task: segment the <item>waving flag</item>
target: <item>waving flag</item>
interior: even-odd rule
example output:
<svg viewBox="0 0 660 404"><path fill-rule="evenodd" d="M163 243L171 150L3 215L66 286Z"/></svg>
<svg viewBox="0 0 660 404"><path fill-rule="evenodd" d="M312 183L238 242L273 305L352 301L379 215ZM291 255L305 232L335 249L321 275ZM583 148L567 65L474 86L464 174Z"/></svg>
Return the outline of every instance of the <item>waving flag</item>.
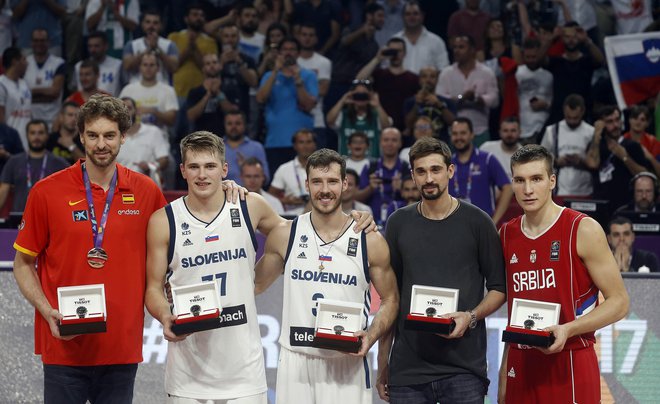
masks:
<svg viewBox="0 0 660 404"><path fill-rule="evenodd" d="M657 96L660 91L660 31L638 34L605 37L605 47L608 65L614 91L619 107L623 109L627 107Z"/></svg>

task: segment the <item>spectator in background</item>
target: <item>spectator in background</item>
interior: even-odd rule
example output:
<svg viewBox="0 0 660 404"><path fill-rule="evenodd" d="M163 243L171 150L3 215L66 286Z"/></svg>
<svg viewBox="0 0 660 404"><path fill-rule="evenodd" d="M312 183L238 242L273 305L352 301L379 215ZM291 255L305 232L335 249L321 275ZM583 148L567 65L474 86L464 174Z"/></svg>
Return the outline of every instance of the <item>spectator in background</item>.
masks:
<svg viewBox="0 0 660 404"><path fill-rule="evenodd" d="M27 62L20 49L15 47L10 47L4 50L2 58L2 65L5 73L0 78L0 122L4 123L13 128L19 133L23 149L27 149L26 125L31 119L32 114L31 107L31 92L27 82L24 78L27 67Z"/></svg>
<svg viewBox="0 0 660 404"><path fill-rule="evenodd" d="M402 180L400 195L401 199L392 201L388 207L387 217L389 218L393 212L400 208L411 205L420 201L421 196L419 191L413 179L410 175L406 175ZM406 160L410 159L408 156Z"/></svg>
<svg viewBox="0 0 660 404"><path fill-rule="evenodd" d="M40 1L24 0L10 0L12 11L12 17L17 34L16 46L28 54L31 47L30 40L34 30L39 28L47 31L47 36L50 40L50 44L49 53L58 56L62 56L62 36L61 19L65 16L66 12L65 4L67 0L44 0Z"/></svg>
<svg viewBox="0 0 660 404"><path fill-rule="evenodd" d="M348 138L348 146L349 154L344 156L346 161L346 167L355 170L360 175L366 167L370 166L371 160L367 153L369 149L370 142L367 134L360 131L355 131Z"/></svg>
<svg viewBox="0 0 660 404"><path fill-rule="evenodd" d="M424 24L424 20L425 16L417 0L406 1L403 11L404 30L399 32L394 36L402 39L405 43L405 56L403 60L403 67L407 70L413 73L418 74L423 67L432 66L440 71L449 65L449 60L445 42L437 35L427 30Z"/></svg>
<svg viewBox="0 0 660 404"><path fill-rule="evenodd" d="M303 212L304 206L309 199L309 195L305 186L305 182L307 178L306 171L307 158L316 150L315 134L310 129L300 129L295 133L291 139L296 155L293 159L279 166L276 170L269 188L268 192L279 199L284 206L287 214L296 215Z"/></svg>
<svg viewBox="0 0 660 404"><path fill-rule="evenodd" d="M62 50L63 59L72 62L82 60L83 56L84 15L86 6L86 0L67 0L65 4L66 9L62 20L63 42L63 52ZM65 66L66 72L65 77L70 80L76 76L73 67L73 63L67 63ZM73 92L72 81L66 84Z"/></svg>
<svg viewBox="0 0 660 404"><path fill-rule="evenodd" d="M117 157L117 162L130 169L139 172L148 176L161 187L162 172L167 168L169 158L170 146L162 130L154 125L140 122L137 118L137 110L136 101L128 97L122 97L131 118L132 126L125 132L125 139Z"/></svg>
<svg viewBox="0 0 660 404"><path fill-rule="evenodd" d="M475 135L474 146L478 146L491 138L488 127L490 108L497 106L499 94L496 78L492 70L476 60L476 50L474 40L468 36L459 36L453 39L453 52L455 63L442 71L439 78L437 94L450 99L456 104L457 116L469 119L473 126Z"/></svg>
<svg viewBox="0 0 660 404"><path fill-rule="evenodd" d="M413 126L413 144L421 138L426 137L437 137L434 132L433 127L432 121L430 117L425 115L420 115L416 120ZM409 157L410 147L406 147L401 150L399 154L399 158L409 164Z"/></svg>
<svg viewBox="0 0 660 404"><path fill-rule="evenodd" d="M10 192L13 192L13 199L12 212L23 212L27 200L28 194L35 183L53 173L68 167L68 163L64 160L51 154L45 147L48 140L48 128L46 122L42 120L31 120L26 127L28 146L28 151L10 157L3 169L0 179L0 210L4 205Z"/></svg>
<svg viewBox="0 0 660 404"><path fill-rule="evenodd" d="M513 192L510 179L497 159L489 153L477 149L473 143L475 136L470 120L459 116L451 126L451 141L456 151L452 156L452 163L455 167L454 176L450 179L448 187L449 193L455 197L472 204L488 214L492 219L494 223L498 223L508 208ZM499 198L496 198L495 188L499 189Z"/></svg>
<svg viewBox="0 0 660 404"><path fill-rule="evenodd" d="M614 216L622 212L640 212L644 213L660 211L660 203L658 203L658 177L652 173L647 171L642 171L631 179L630 184L630 188L632 192L632 200L626 204L621 206L615 211Z"/></svg>
<svg viewBox="0 0 660 404"><path fill-rule="evenodd" d="M420 89L414 96L409 98L404 101L403 108L405 114L406 126L406 132L404 132L404 145L410 145L409 138L413 143L416 139L410 139L410 135L414 133L413 126L418 117L425 116L431 119L433 135L448 143L449 138L447 128L452 123L455 118L454 112L450 108L448 104L449 100L435 94L438 82L439 70L432 66L428 66L421 69L419 73L419 83Z"/></svg>
<svg viewBox="0 0 660 404"><path fill-rule="evenodd" d="M85 12L85 25L88 32L99 31L105 33L108 43L108 55L114 58L122 58L125 45L133 40L133 33L138 27L138 23L140 15L140 4L139 0L88 0Z"/></svg>
<svg viewBox="0 0 660 404"><path fill-rule="evenodd" d="M403 30L404 26L403 16L403 12L405 4L405 0L379 0L379 6L381 6L383 10L383 24L380 30L375 33L375 39L378 44L379 48L385 46L386 46L388 40L399 32Z"/></svg>
<svg viewBox="0 0 660 404"><path fill-rule="evenodd" d="M89 58L97 63L99 70L99 75L96 87L101 90L111 95L116 97L119 93L122 87L122 82L121 78L122 72L122 60L108 54L108 41L106 33L99 31L93 31L87 38L87 47ZM79 76L80 67L83 62L82 60L75 64L75 75L76 87L78 91L83 89Z"/></svg>
<svg viewBox="0 0 660 404"><path fill-rule="evenodd" d="M370 165L368 169L362 171L360 181L360 189L356 195L356 199L368 204L374 214L374 219L378 225L384 226L387 219L388 206L391 202L400 198L401 180L410 170L409 165L399 158L399 152L402 142L400 130L393 128L387 128L382 131L380 141L381 157Z"/></svg>
<svg viewBox="0 0 660 404"><path fill-rule="evenodd" d="M290 16L293 10L292 8L292 3L285 0L255 0L254 3L258 15L259 25L257 31L264 36L270 26L275 23L280 23L287 20Z"/></svg>
<svg viewBox="0 0 660 404"><path fill-rule="evenodd" d="M64 60L60 57L50 54L48 50L48 32L44 29L35 29L32 33L32 54L27 57L27 69L25 75L25 79L29 87L32 94L32 118L37 119L44 120L50 128L55 117L58 113L61 107L63 91L65 80L65 65Z"/></svg>
<svg viewBox="0 0 660 404"><path fill-rule="evenodd" d="M191 129L195 131L209 131L221 137L224 133L224 126L222 125L224 114L230 111L237 110L237 106L228 101L221 88L222 80L220 77L220 66L219 59L217 54L208 54L203 56L203 69L204 79L201 86L194 88L189 92L186 103L187 109L187 118L191 126Z"/></svg>
<svg viewBox="0 0 660 404"><path fill-rule="evenodd" d="M521 133L520 124L517 118L513 117L506 118L500 123L499 134L500 139L486 142L481 145L479 149L488 153L496 157L498 161L506 173L508 178L512 178L512 173L510 164L511 156L523 145L519 142Z"/></svg>
<svg viewBox="0 0 660 404"><path fill-rule="evenodd" d="M362 67L366 64L378 53L379 45L375 38L381 32L385 18L384 8L375 2L365 6L365 20L362 26L352 31L345 31L335 52L332 69L329 92L324 106L328 109L335 105L340 98L349 90L352 82Z"/></svg>
<svg viewBox="0 0 660 404"><path fill-rule="evenodd" d="M246 119L245 114L240 111L233 111L225 113L224 122L224 127L225 161L228 165L228 170L226 179L240 182L240 168L245 160L252 157L257 158L261 163L261 167L265 170L265 182L269 183L269 172L267 160L264 148L260 142L252 140L247 136L246 129Z"/></svg>
<svg viewBox="0 0 660 404"><path fill-rule="evenodd" d="M268 28L266 32L262 51L260 57L258 69L257 68L258 77L262 77L265 72L273 69L278 53L279 43L288 36L288 30L282 23L273 23Z"/></svg>
<svg viewBox="0 0 660 404"><path fill-rule="evenodd" d="M218 50L217 45L215 40L202 31L205 23L205 11L200 3L193 2L187 5L187 13L184 19L187 28L181 31L171 33L167 38L176 45L179 56L179 64L173 76L173 84L177 97L183 101L187 97L190 90L200 85L205 77L202 72L203 64L203 56L207 54L217 54Z"/></svg>
<svg viewBox="0 0 660 404"><path fill-rule="evenodd" d="M329 126L338 132L338 150L341 155L348 155L348 139L356 131L362 132L366 134L371 145L367 155L376 159L380 154L379 145L381 130L391 125L392 121L381 105L378 94L373 91L369 80L354 80L352 87L327 114L327 121Z"/></svg>
<svg viewBox="0 0 660 404"><path fill-rule="evenodd" d="M576 22L566 22L562 30L562 37L565 50L561 56L549 58L547 69L553 74L553 100L548 123L554 123L560 120L564 101L567 96L573 93L581 95L585 101L587 116L590 116L593 101L591 95L591 82L594 69L602 65L604 61L603 54L587 35L585 31ZM588 52L584 53L581 49L586 48Z"/></svg>
<svg viewBox="0 0 660 404"><path fill-rule="evenodd" d="M320 148L329 147L336 150L336 138L329 139L330 134L326 132L323 101L328 92L332 69L332 64L329 59L314 50L318 40L315 26L308 23L302 23L298 29L297 38L301 46L301 50L297 62L300 67L313 71L316 75L318 83L318 96L316 105L311 112L314 117L314 128L316 133Z"/></svg>
<svg viewBox="0 0 660 404"><path fill-rule="evenodd" d="M296 35L303 24L310 24L316 27L317 31L318 42L315 49L322 55L330 57L341 36L340 14L341 10L337 2L329 0L304 0L294 4L292 20L293 28L292 32Z"/></svg>
<svg viewBox="0 0 660 404"><path fill-rule="evenodd" d="M156 80L167 84L171 83L171 75L175 72L179 65L179 53L175 44L170 40L163 37L159 36L162 26L160 14L155 10L145 10L142 15L141 28L145 36L133 40L125 44L123 52L123 68L128 73L128 83L136 83L140 81L141 77L140 67L143 54L151 53L156 56L158 63L159 70L157 72Z"/></svg>
<svg viewBox="0 0 660 404"><path fill-rule="evenodd" d="M641 145L631 140L622 138L621 127L621 115L619 109L615 106L605 106L598 113L598 119L594 124L594 131L593 140L590 145L585 163L590 169L599 171L595 181L595 190L594 197L610 201L610 212L627 202L628 195L620 190L626 189L633 176L643 171L648 171L652 170L649 163L646 159Z"/></svg>
<svg viewBox="0 0 660 404"><path fill-rule="evenodd" d="M378 95L383 108L393 120L393 125L401 131L405 130L405 121L403 113L403 104L406 99L414 95L419 89L418 76L402 67L406 52L405 40L395 37L389 40L386 48L382 48L372 60L360 70L356 78L359 80L366 80L372 77L373 88ZM378 67L385 59L389 59L389 66L385 68Z"/></svg>
<svg viewBox="0 0 660 404"><path fill-rule="evenodd" d="M625 133L623 138L629 139L641 144L646 158L652 166L657 176L660 175L660 163L657 158L660 158L660 141L654 136L646 132L649 124L650 116L649 110L646 106L640 105L635 105L630 108L628 117L629 119L629 132Z"/></svg>
<svg viewBox="0 0 660 404"><path fill-rule="evenodd" d="M239 31L237 25L229 24L222 27L220 33L221 43L222 47L220 57L220 76L222 80L221 89L226 98L232 105L232 109L238 109L244 113L249 117L251 112L250 97L250 88L258 86L258 78L256 70L256 61L248 54L242 52L239 43Z"/></svg>
<svg viewBox="0 0 660 404"><path fill-rule="evenodd" d="M24 151L18 131L4 123L0 123L0 172L1 172L8 159L12 156L23 152Z"/></svg>
<svg viewBox="0 0 660 404"><path fill-rule="evenodd" d="M347 214L350 214L352 210L364 211L373 215L371 208L367 205L355 199L356 194L359 186L360 176L356 171L350 168L346 168L346 176L347 188L341 193L342 201L342 211Z"/></svg>
<svg viewBox="0 0 660 404"><path fill-rule="evenodd" d="M484 63L494 71L498 65L498 61L500 57L506 57L515 60L519 65L523 61L520 47L515 43L511 41L505 29L502 20L495 18L491 18L488 22L486 29L484 30L483 49L477 51L477 59Z"/></svg>
<svg viewBox="0 0 660 404"><path fill-rule="evenodd" d="M256 7L254 5L250 0L242 3L236 8L237 23L240 33L240 38L238 48L241 52L247 55L256 62L260 59L261 54L265 38L264 35L258 32L259 21Z"/></svg>
<svg viewBox="0 0 660 404"><path fill-rule="evenodd" d="M52 154L65 160L70 164L74 164L79 159L84 157L84 152L77 125L77 122L80 106L74 102L68 101L63 104L60 111L59 122L59 130L50 134L47 142L46 147Z"/></svg>
<svg viewBox="0 0 660 404"><path fill-rule="evenodd" d="M173 87L157 79L159 71L159 57L155 51L150 51L141 54L140 69L140 81L126 85L120 93L120 98L128 97L134 100L137 105L137 115L141 122L153 124L161 128L170 127L174 125L179 105L177 101L176 94Z"/></svg>
<svg viewBox="0 0 660 404"><path fill-rule="evenodd" d="M283 206L279 199L264 190L263 188L266 183L265 173L269 170L265 170L261 161L255 157L249 157L243 161L240 167L240 183L251 192L259 193L280 216L286 213Z"/></svg>
<svg viewBox="0 0 660 404"><path fill-rule="evenodd" d="M658 258L654 252L633 248L635 236L630 219L623 217L616 217L609 222L607 239L620 271L623 272L637 272L644 273L660 271L660 267L658 263Z"/></svg>
<svg viewBox="0 0 660 404"><path fill-rule="evenodd" d="M287 38L280 43L278 56L273 70L265 73L261 80L259 89L256 95L256 101L265 105L265 120L267 128L265 143L268 159L268 164L272 174L284 162L294 157L295 151L291 147L291 134L303 128L313 128L313 118L310 114L316 104L316 99L318 95L318 84L314 72L302 68L297 64L300 48L299 42L292 38Z"/></svg>
<svg viewBox="0 0 660 404"><path fill-rule="evenodd" d="M465 8L459 10L453 13L450 18L447 29L447 34L451 43L456 37L465 36L469 36L473 38L475 42L475 47L477 51L484 51L484 39L486 36L489 23L491 16L480 9L480 0L465 0Z"/></svg>
<svg viewBox="0 0 660 404"><path fill-rule="evenodd" d="M556 192L558 196L590 196L593 192L592 174L586 163L587 153L589 146L593 140L594 128L583 120L585 113L585 105L584 100L580 95L572 94L564 100L564 120L547 127L541 143L554 157L557 181Z"/></svg>
<svg viewBox="0 0 660 404"><path fill-rule="evenodd" d="M79 107L89 100L92 95L99 93L109 94L98 88L100 73L98 64L93 59L85 59L78 67L78 80L81 89L71 94L64 102L73 102L79 106Z"/></svg>
<svg viewBox="0 0 660 404"><path fill-rule="evenodd" d="M542 131L549 116L549 112L553 97L553 75L541 67L541 61L543 57L541 53L541 42L536 38L527 38L523 44L523 65L518 66L515 75L518 86L519 109L521 132L521 140L522 144L537 143L542 139Z"/></svg>

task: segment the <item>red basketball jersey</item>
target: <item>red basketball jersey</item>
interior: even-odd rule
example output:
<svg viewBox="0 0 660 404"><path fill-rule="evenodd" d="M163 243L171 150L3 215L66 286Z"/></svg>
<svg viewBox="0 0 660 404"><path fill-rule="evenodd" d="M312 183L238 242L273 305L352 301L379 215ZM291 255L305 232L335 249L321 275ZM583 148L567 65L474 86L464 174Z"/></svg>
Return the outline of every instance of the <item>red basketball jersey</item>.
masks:
<svg viewBox="0 0 660 404"><path fill-rule="evenodd" d="M523 216L514 219L502 226L500 233L506 264L507 290L508 308L512 307L513 298L518 298L556 303L561 305L559 324L567 323L589 312L598 305L598 291L577 251L577 232L579 223L586 215L567 208L563 208L554 223L538 236L532 238L522 230ZM589 332L569 339L564 346L564 351L592 346L595 341L594 332Z"/></svg>

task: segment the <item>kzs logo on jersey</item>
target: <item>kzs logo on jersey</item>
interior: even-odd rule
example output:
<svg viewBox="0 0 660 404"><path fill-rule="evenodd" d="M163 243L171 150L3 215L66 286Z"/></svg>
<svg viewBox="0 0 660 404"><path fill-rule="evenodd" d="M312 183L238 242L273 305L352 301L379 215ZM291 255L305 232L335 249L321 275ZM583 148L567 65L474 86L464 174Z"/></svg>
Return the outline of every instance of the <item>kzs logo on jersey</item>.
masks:
<svg viewBox="0 0 660 404"><path fill-rule="evenodd" d="M191 230L189 230L189 224L188 224L185 222L184 221L181 225L182 233L180 233L184 236L189 235L191 234Z"/></svg>
<svg viewBox="0 0 660 404"><path fill-rule="evenodd" d="M357 252L358 240L357 238L349 238L347 253L347 255L354 257L356 257Z"/></svg>
<svg viewBox="0 0 660 404"><path fill-rule="evenodd" d="M307 241L308 243L308 238L306 235L302 235L300 238L299 248L307 248L308 246Z"/></svg>
<svg viewBox="0 0 660 404"><path fill-rule="evenodd" d="M241 223L239 210L237 208L233 208L231 209L230 210L230 215L231 219L232 227L241 227Z"/></svg>
<svg viewBox="0 0 660 404"><path fill-rule="evenodd" d="M552 241L551 244L551 249L550 260L553 261L558 261L559 259L560 241Z"/></svg>

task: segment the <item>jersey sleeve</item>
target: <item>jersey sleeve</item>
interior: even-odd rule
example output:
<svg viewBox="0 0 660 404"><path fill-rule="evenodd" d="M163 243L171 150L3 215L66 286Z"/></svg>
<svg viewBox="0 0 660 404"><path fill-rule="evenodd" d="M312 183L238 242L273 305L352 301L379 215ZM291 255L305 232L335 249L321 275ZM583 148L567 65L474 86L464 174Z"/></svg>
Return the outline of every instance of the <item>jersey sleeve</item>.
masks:
<svg viewBox="0 0 660 404"><path fill-rule="evenodd" d="M35 257L41 253L46 247L49 239L48 212L48 199L43 187L38 182L28 195L28 197L23 217L14 246L16 250Z"/></svg>

